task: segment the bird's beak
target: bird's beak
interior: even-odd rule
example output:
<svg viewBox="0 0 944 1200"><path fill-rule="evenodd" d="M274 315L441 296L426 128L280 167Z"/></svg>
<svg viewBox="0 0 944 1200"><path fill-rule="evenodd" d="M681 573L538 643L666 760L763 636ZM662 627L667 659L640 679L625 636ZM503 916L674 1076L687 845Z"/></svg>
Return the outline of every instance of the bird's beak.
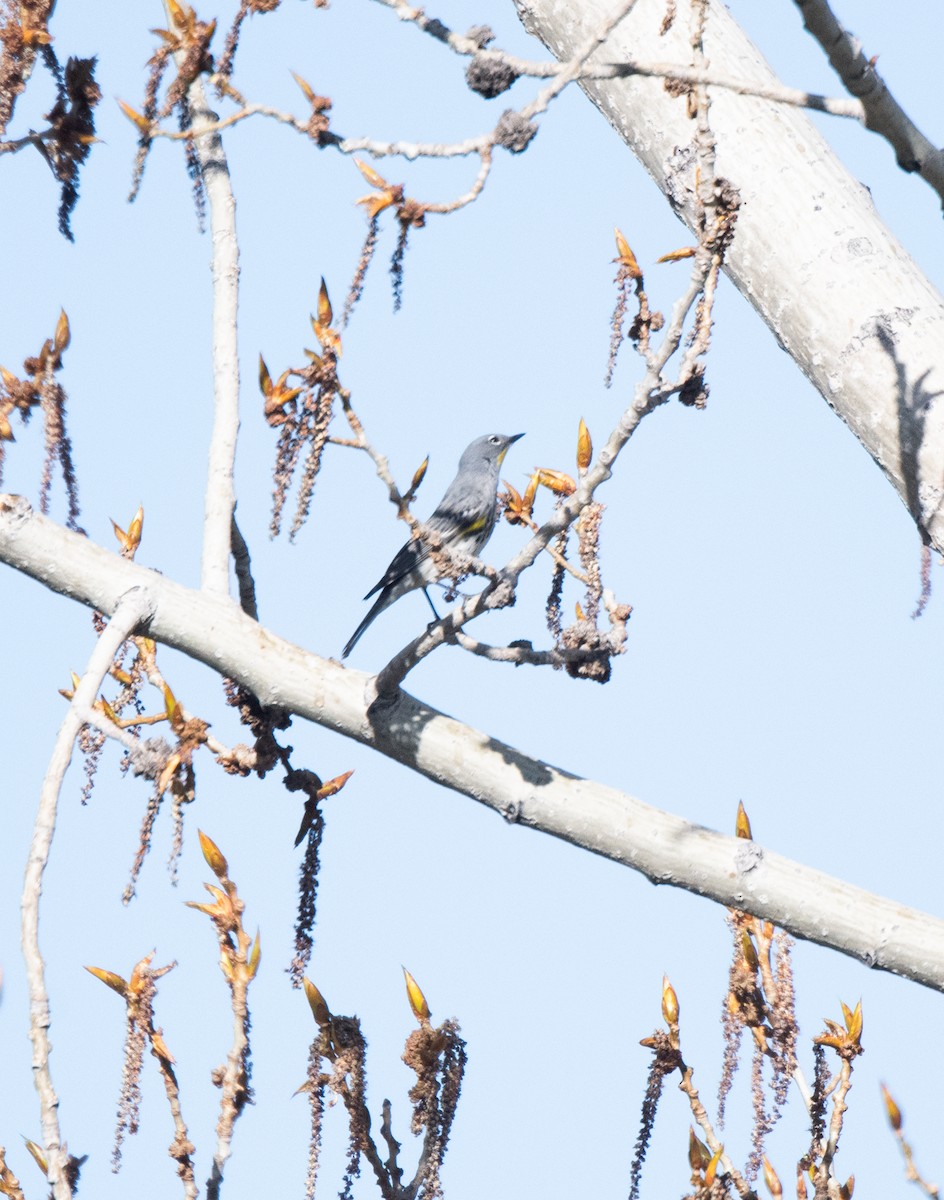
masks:
<svg viewBox="0 0 944 1200"><path fill-rule="evenodd" d="M508 443L501 452L497 462L500 469L508 450L512 444L524 436L524 433L512 436L508 439Z"/></svg>

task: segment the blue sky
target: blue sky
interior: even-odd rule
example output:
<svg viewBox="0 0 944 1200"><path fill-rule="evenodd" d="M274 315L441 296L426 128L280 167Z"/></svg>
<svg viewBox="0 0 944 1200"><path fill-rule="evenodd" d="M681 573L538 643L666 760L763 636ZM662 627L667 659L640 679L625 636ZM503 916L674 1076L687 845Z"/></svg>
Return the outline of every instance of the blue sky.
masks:
<svg viewBox="0 0 944 1200"><path fill-rule="evenodd" d="M647 419L604 493L603 558L607 583L634 608L627 651L604 689L554 673L500 668L447 649L421 665L408 686L426 701L568 770L614 785L692 821L731 832L741 798L760 841L785 855L936 913L943 620L938 566L927 614L910 621L919 588L919 536L886 480L728 283L720 287L704 414L670 405ZM349 787L328 805L313 976L334 1009L363 1019L373 1111L389 1095L400 1140L409 1144L403 1041L412 1026L399 969L405 963L424 987L436 1019L455 1014L469 1043L470 1065L443 1179L449 1199L525 1197L624 1196L649 1055L637 1043L659 1023L661 974L668 972L681 999L683 1048L706 1099L714 1094L721 1057L719 1021L730 949L721 910L525 830L323 731L295 723L296 759L327 777L355 768ZM402 311L394 317L385 265L395 241L389 223L346 339L341 379L403 486L427 452L432 460L415 511L428 514L471 438L494 429L528 434L509 454L503 474L518 486L534 465L571 469L579 417L600 442L630 397L637 369L628 355L604 390L616 224L634 245L655 305L670 306L685 267L651 265L689 237L600 115L574 90L554 104L526 155L501 156L478 203L411 236ZM305 1000L287 985L295 905L297 802L273 781L233 781L201 761L177 889L163 871L171 836L165 814L133 905L120 906L147 794L107 754L90 805L80 807L81 766L68 776L44 899L43 933L53 1010L54 1070L69 1147L90 1155L84 1191L97 1197L174 1194L169 1125L158 1079L145 1079L144 1127L116 1180L107 1168L121 1068L122 1004L81 969L88 962L125 974L148 951L180 964L161 984L157 1015L178 1065L201 1181L207 1177L217 1099L208 1077L228 1046L227 1000L208 921L183 907L209 875L197 848L197 825L224 849L264 948L253 1004L256 1103L239 1124L225 1194L301 1193L306 1157L307 1105L296 1097L314 1028ZM136 138L115 100L139 104L161 6L65 5L52 26L59 52L101 56L100 136L83 180L73 247L55 233L56 190L38 154L7 157L0 361L12 371L50 335L61 305L74 331L64 373L86 530L101 543L143 503L146 527L139 560L196 587L206 448L210 422L209 239L198 233L178 147L156 145L136 204L125 204ZM274 437L263 421L255 376L260 351L274 373L301 360L322 274L339 308L363 240L362 179L350 159L314 150L286 129L252 121L227 136L241 234L243 418L237 477L240 523L252 549L262 619L282 636L334 657L363 613L362 599L404 537L367 459L341 449L328 454L308 524L294 545L267 539ZM364 0L319 11L297 2L247 24L235 79L252 98L302 111L290 67L334 100L334 126L345 134L451 141L490 129L506 98L487 104L465 89L460 59ZM32 1195L42 1189L17 1135L39 1136L31 1081L16 906L39 786L64 705L55 691L84 666L93 641L88 612L4 571L0 583L7 624L0 702L6 736L0 958L2 962L0 1140ZM803 1067L822 1019L863 998L866 1038L838 1161L870 1195L905 1189L877 1092L885 1078L905 1109L906 1131L929 1175L940 1174L933 1054L914 1044L939 1016L939 998L811 946L795 949ZM863 3L844 13L918 122L935 138L937 56L944 18L920 5ZM896 170L889 147L854 125L816 119L896 234L941 286L941 213L934 193ZM840 90L793 8L730 4L786 83L833 94ZM687 1106L670 1086L656 1128L642 1195L682 1194L687 1188ZM165 650L160 659L179 699L229 742L241 738L210 673ZM376 670L424 624L426 603L417 593L382 615L356 649L354 667ZM515 608L489 617L477 632L489 639L542 638L546 570L524 581ZM421 199L448 199L469 187L475 163L378 164ZM488 21L506 48L543 58L520 29L510 3L429 9L457 29ZM3 486L36 499L42 452L38 420L12 446ZM786 1185L805 1146L803 1117L795 1101L769 1151ZM339 1112L329 1113L323 1192L339 1182L345 1140ZM740 1160L747 1155L746 1070L729 1117L726 1146ZM37 77L14 131L38 124L50 97ZM520 534L502 526L487 553L498 564L520 545Z"/></svg>

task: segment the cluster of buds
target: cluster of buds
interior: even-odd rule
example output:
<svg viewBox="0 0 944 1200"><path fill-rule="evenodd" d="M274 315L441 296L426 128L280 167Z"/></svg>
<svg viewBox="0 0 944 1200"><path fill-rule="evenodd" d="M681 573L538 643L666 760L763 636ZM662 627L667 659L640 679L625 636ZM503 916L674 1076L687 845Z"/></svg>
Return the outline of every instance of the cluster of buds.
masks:
<svg viewBox="0 0 944 1200"><path fill-rule="evenodd" d="M850 1062L864 1052L861 1043L863 1021L861 999L852 1010L842 1001L843 1024L825 1018L826 1030L813 1039L814 1044L832 1048L843 1062Z"/></svg>
<svg viewBox="0 0 944 1200"><path fill-rule="evenodd" d="M24 363L25 378L21 379L0 365L0 442L15 441L10 418L17 411L23 420L27 419L32 409L42 404L51 376L62 367L62 356L71 341L69 321L65 312L61 310L53 338L46 339L38 355L28 357Z"/></svg>
<svg viewBox="0 0 944 1200"><path fill-rule="evenodd" d="M317 302L317 313L311 316L311 325L320 347L320 353L305 348L304 353L310 362L307 368L287 368L274 381L261 354L259 360L259 386L264 399L263 413L267 422L273 429L297 420L298 398L303 392L319 389L334 392L340 391L337 375L337 365L342 353L341 335L333 323L333 311L326 284L322 277ZM289 386L289 379L299 380L298 386Z"/></svg>
<svg viewBox="0 0 944 1200"><path fill-rule="evenodd" d="M523 495L507 481L503 481L507 491L500 496L506 520L513 525L522 524L534 530L538 528L532 516L535 501L539 487L544 487L559 499L564 499L575 493L577 485L573 477L565 472L553 469L537 467L531 474ZM582 417L579 423L576 456L577 471L581 478L585 475L592 459L593 449L591 435Z"/></svg>
<svg viewBox="0 0 944 1200"><path fill-rule="evenodd" d="M378 172L361 160L355 159L355 163L370 186L376 190L358 199L356 203L364 206L368 219L373 224L381 213L391 207L395 209L397 219L403 227L422 228L425 224L425 219L428 206L406 196L403 184L390 184Z"/></svg>
<svg viewBox="0 0 944 1200"><path fill-rule="evenodd" d="M330 134L329 128L330 120L328 115L332 107L332 103L329 98L317 94L304 78L293 72L293 77L311 106L311 114L305 129L318 146L324 146L330 142L334 136Z"/></svg>
<svg viewBox="0 0 944 1200"><path fill-rule="evenodd" d="M255 978L260 963L261 945L258 931L254 941L244 930L242 918L245 905L239 897L235 883L229 878L227 860L213 841L199 830L201 850L207 863L219 882L220 887L207 883L203 885L214 901L210 904L187 901L187 906L209 916L214 926L220 947L220 968L231 989L244 988Z"/></svg>

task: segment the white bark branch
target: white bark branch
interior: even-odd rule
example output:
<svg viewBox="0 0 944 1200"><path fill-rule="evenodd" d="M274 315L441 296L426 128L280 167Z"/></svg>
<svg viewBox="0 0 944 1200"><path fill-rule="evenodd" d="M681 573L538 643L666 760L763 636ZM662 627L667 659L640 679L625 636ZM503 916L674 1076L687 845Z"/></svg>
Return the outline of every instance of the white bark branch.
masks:
<svg viewBox="0 0 944 1200"><path fill-rule="evenodd" d="M114 615L93 650L85 673L76 688L68 711L59 731L43 782L25 874L21 906L21 938L30 998L30 1031L33 1077L40 1100L41 1124L50 1182L55 1200L71 1200L72 1192L65 1170L66 1164L58 1119L58 1102L49 1066L50 1045L48 1037L50 1014L44 964L39 943L39 913L43 876L48 860L55 828L60 790L72 756L74 741L85 721L83 713L92 707L102 682L120 646L151 613L147 593L136 584L113 595L108 611Z"/></svg>
<svg viewBox="0 0 944 1200"><path fill-rule="evenodd" d="M235 202L224 149L218 131L201 132L216 121L216 114L208 109L203 81L198 77L188 90L193 115L194 143L209 208L212 246L214 423L208 454L208 468L205 496L202 588L219 595L229 594L229 565L232 520L235 504L234 465L239 424L239 373L237 331L239 263L235 218Z"/></svg>
<svg viewBox="0 0 944 1200"><path fill-rule="evenodd" d="M34 512L22 497L0 496L0 560L58 592L110 614L131 587L143 587L154 604L148 634L245 685L266 705L279 706L370 747L437 782L490 807L506 819L552 835L641 872L654 882L677 886L772 921L797 936L838 950L864 962L944 992L944 921L790 861L754 843L721 835L655 809L623 792L561 771L427 706L407 694L367 715L368 676L302 650L257 624L226 599L193 590L110 553Z"/></svg>
<svg viewBox="0 0 944 1200"><path fill-rule="evenodd" d="M944 405L933 403L944 388L944 300L880 220L864 187L851 177L803 112L721 89L712 92L711 122L717 145L718 172L736 186L743 202L724 270L766 322L778 340L875 459L933 545L944 552ZM579 84L624 139L691 228L695 212L694 125L686 117L684 101L668 96L660 81L637 76L624 80L582 78ZM665 38L659 35L665 0L640 0L587 67L624 60L689 60L686 23L680 19ZM597 25L613 0L517 0L519 16L561 61L568 61ZM782 86L719 0L711 0L704 43L712 71L763 87ZM637 232L628 229L629 240L639 249Z"/></svg>

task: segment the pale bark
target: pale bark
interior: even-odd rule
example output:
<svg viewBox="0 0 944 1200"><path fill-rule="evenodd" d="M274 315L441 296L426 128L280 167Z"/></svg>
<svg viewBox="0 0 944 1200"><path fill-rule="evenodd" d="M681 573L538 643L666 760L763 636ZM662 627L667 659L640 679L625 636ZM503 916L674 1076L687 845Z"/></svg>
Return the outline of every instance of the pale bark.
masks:
<svg viewBox="0 0 944 1200"><path fill-rule="evenodd" d="M734 183L742 199L734 241L725 261L728 275L769 326L775 337L878 463L931 543L944 553L944 407L934 402L944 386L944 301L876 213L868 191L850 175L803 112L767 101L711 88L711 125L717 140L718 173ZM636 76L625 79L583 79L580 86L623 138L689 226L694 209L694 123L687 118L685 100L668 95L660 80ZM659 36L666 0L640 0L588 67L629 60L690 60L687 6L682 4L671 32ZM523 22L561 61L568 61L612 7L612 0L515 0ZM710 70L767 87L780 83L723 5L711 0L705 41ZM635 244L634 231L627 219L624 232Z"/></svg>
<svg viewBox="0 0 944 1200"><path fill-rule="evenodd" d="M153 608L149 634L245 685L266 705L276 705L358 741L449 788L487 805L507 820L547 833L645 874L651 881L678 886L772 921L792 933L939 990L944 990L944 921L877 896L765 850L757 843L726 837L650 807L626 793L558 770L442 713L403 693L391 704L368 711L371 677L300 649L260 626L228 599L193 590L110 553L34 512L23 498L0 495L0 560L60 593L111 614L129 588L143 587Z"/></svg>
<svg viewBox="0 0 944 1200"><path fill-rule="evenodd" d="M30 1037L33 1049L32 1062L34 1083L40 1099L41 1124L48 1169L48 1178L55 1200L69 1200L73 1193L67 1178L65 1148L61 1139L58 1117L58 1102L49 1065L50 1045L48 1034L51 1018L45 979L45 966L39 943L40 904L43 879L52 844L62 783L71 760L75 740L85 722L83 713L91 707L116 654L126 639L149 615L148 595L132 587L115 596L107 611L115 615L97 643L83 677L76 685L70 706L61 726L43 781L25 875L21 906L21 938L30 998Z"/></svg>
<svg viewBox="0 0 944 1200"><path fill-rule="evenodd" d="M189 95L197 134L194 143L209 207L212 251L213 310L212 331L214 394L214 425L208 452L208 466L205 496L202 588L220 594L228 594L232 523L235 506L234 468L239 422L238 302L239 258L235 219L236 205L220 133L200 130L212 125L216 115L207 106L203 81L199 78L191 85Z"/></svg>

